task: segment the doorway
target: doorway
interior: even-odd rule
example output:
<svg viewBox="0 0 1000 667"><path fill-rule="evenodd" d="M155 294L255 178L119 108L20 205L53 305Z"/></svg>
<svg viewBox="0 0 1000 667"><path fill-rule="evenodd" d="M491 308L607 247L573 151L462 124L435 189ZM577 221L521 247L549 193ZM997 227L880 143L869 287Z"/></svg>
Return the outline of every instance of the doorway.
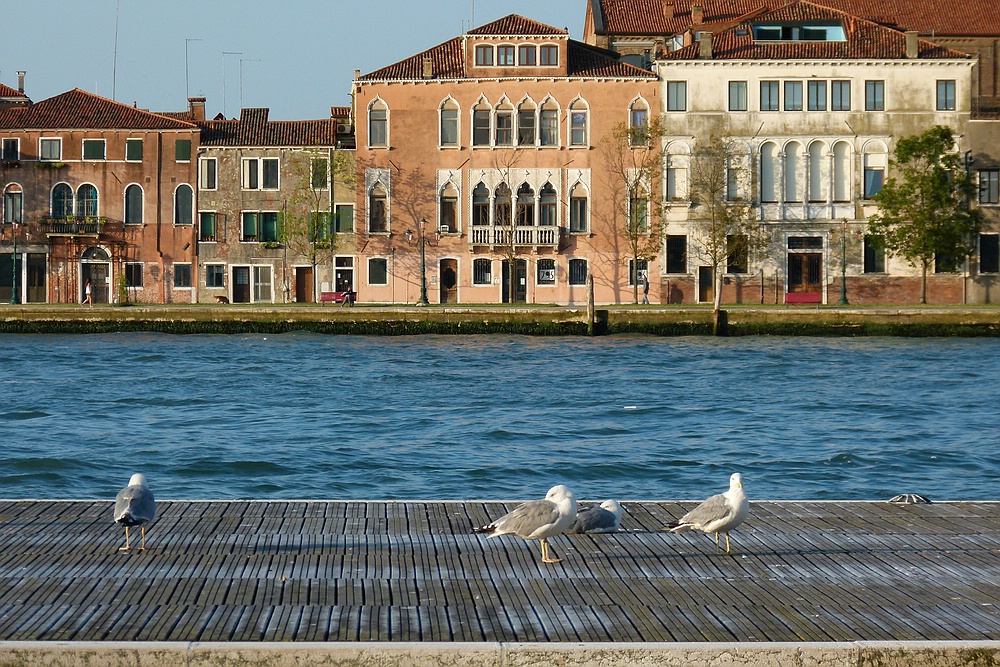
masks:
<svg viewBox="0 0 1000 667"><path fill-rule="evenodd" d="M86 285L88 280L91 284L92 300L94 304L109 302L111 278L110 257L106 251L98 247L93 247L85 250L81 257L81 277L78 302L82 303L85 298Z"/></svg>
<svg viewBox="0 0 1000 667"><path fill-rule="evenodd" d="M801 293L820 294L822 290L822 255L818 253L788 253L788 293Z"/></svg>
<svg viewBox="0 0 1000 667"><path fill-rule="evenodd" d="M250 266L237 266L232 268L232 299L233 303L250 303Z"/></svg>
<svg viewBox="0 0 1000 667"><path fill-rule="evenodd" d="M314 301L313 290L313 271L312 267L295 267L295 301L298 303L310 303Z"/></svg>
<svg viewBox="0 0 1000 667"><path fill-rule="evenodd" d="M700 303L714 302L714 290L715 286L714 279L714 272L712 266L700 266L698 276L699 283L698 292L698 299Z"/></svg>
<svg viewBox="0 0 1000 667"><path fill-rule="evenodd" d="M510 298L510 263L507 259L502 261L502 303L522 303L526 302L527 285L527 260L515 260L515 273L514 292L513 299Z"/></svg>
<svg viewBox="0 0 1000 667"><path fill-rule="evenodd" d="M440 273L441 277L440 286L440 303L457 303L458 299L457 288L458 284L457 275L457 260L453 259L445 259L440 261Z"/></svg>

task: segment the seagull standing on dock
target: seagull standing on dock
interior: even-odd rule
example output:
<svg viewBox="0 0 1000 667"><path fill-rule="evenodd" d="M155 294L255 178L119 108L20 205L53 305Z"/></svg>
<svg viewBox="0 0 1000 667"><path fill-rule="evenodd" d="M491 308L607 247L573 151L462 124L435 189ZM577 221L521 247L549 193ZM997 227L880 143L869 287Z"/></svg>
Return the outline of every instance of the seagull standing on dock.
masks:
<svg viewBox="0 0 1000 667"><path fill-rule="evenodd" d="M615 500L608 500L598 505L579 512L573 525L568 532L577 534L584 533L611 533L618 532L623 513L623 507Z"/></svg>
<svg viewBox="0 0 1000 667"><path fill-rule="evenodd" d="M575 494L564 485L557 485L550 489L544 500L530 501L522 504L509 513L487 525L474 529L478 533L489 533L488 538L496 537L507 534L512 534L527 540L541 540L542 563L557 563L562 561L553 552L551 557L547 539L565 533L573 524L577 515L577 506Z"/></svg>
<svg viewBox="0 0 1000 667"><path fill-rule="evenodd" d="M145 550L145 524L156 517L156 505L154 496L148 486L144 475L136 473L130 478L128 486L120 491L116 497L114 516L114 522L125 526L126 545L118 550L123 551L130 551L129 534L130 527L140 525L142 538L140 550Z"/></svg>
<svg viewBox="0 0 1000 667"><path fill-rule="evenodd" d="M718 552L719 548L719 533L725 533L726 553L730 554L729 532L739 526L746 518L749 512L749 503L743 488L741 473L733 473L730 478L730 487L728 491L712 496L683 516L680 520L661 529L673 532L683 532L694 529L709 533L714 533Z"/></svg>

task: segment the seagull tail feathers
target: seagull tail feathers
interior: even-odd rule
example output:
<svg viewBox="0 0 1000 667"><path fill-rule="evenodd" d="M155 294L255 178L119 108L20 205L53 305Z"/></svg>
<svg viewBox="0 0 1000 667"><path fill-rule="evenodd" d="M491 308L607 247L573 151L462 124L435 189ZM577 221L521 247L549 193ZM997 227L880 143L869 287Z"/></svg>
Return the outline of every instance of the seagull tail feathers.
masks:
<svg viewBox="0 0 1000 667"><path fill-rule="evenodd" d="M473 528L473 533L478 534L488 533L492 533L496 528L496 524L490 524Z"/></svg>

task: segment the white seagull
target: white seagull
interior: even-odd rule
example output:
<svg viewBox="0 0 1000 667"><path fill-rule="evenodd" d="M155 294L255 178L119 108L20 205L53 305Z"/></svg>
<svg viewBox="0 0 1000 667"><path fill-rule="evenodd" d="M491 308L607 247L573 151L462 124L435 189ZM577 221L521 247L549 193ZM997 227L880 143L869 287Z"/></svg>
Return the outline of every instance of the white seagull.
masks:
<svg viewBox="0 0 1000 667"><path fill-rule="evenodd" d="M125 529L126 544L119 551L130 551L129 534L129 528L138 524L141 528L142 541L140 550L145 550L145 523L153 520L156 515L156 505L154 496L148 486L144 475L136 473L130 478L128 486L120 491L116 497L114 516L115 523L124 525Z"/></svg>
<svg viewBox="0 0 1000 667"><path fill-rule="evenodd" d="M573 533L609 533L618 532L623 513L623 507L615 500L608 500L598 505L579 512L575 522L568 532Z"/></svg>
<svg viewBox="0 0 1000 667"><path fill-rule="evenodd" d="M738 472L730 476L730 489L724 493L713 495L685 515L678 521L663 528L672 532L684 532L692 529L714 534L718 552L719 548L719 533L725 533L726 553L730 554L729 532L739 526L746 518L749 512L749 503L743 489L742 478Z"/></svg>
<svg viewBox="0 0 1000 667"><path fill-rule="evenodd" d="M575 494L564 485L556 485L549 490L544 500L530 501L522 504L509 513L487 525L473 530L478 533L489 533L488 538L496 537L507 534L512 534L527 540L541 540L542 563L559 563L562 559L550 557L547 539L565 533L573 524L577 515L577 506Z"/></svg>

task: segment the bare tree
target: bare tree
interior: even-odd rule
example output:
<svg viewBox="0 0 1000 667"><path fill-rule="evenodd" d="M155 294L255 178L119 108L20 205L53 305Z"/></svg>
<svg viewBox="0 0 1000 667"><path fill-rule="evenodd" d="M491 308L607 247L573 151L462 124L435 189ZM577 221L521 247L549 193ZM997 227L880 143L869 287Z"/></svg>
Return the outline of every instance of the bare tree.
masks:
<svg viewBox="0 0 1000 667"><path fill-rule="evenodd" d="M524 245L519 244L518 230L519 222L531 224L520 220L521 209L517 205L517 193L514 189L513 172L524 152L508 148L496 150L493 155L493 166L500 178L500 182L494 195L494 220L495 234L492 247L494 254L508 265L507 295L509 304L515 301L517 273L517 261Z"/></svg>

